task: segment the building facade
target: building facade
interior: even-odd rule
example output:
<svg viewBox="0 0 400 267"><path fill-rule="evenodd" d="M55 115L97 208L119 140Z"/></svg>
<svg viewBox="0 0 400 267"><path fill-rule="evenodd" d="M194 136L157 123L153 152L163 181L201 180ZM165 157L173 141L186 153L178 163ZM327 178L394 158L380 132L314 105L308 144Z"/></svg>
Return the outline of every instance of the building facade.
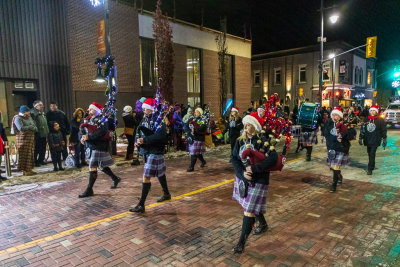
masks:
<svg viewBox="0 0 400 267"><path fill-rule="evenodd" d="M287 105L293 107L302 101L308 100L314 102L319 102L319 76L318 72L320 56L319 46L310 46L254 55L252 57L252 101L259 102L262 98L277 92L279 96ZM322 106L335 106L339 104L345 106L349 106L353 104L360 105L370 105L374 102L376 87L375 78L376 74L375 59L366 59L364 50L357 49L348 53L335 57L335 59L328 59L328 55L332 54L337 55L353 48L349 45L343 42L326 43L324 53L326 59L323 63L323 71L324 89L322 92Z"/></svg>
<svg viewBox="0 0 400 267"><path fill-rule="evenodd" d="M105 56L96 51L96 24L104 18L103 6L93 7L90 0L2 0L0 4L0 43L0 108L5 126L8 126L19 106L24 104L30 106L36 98L43 100L47 109L51 100L57 101L60 108L70 116L76 106L86 108L92 101L105 103L107 99L104 95L105 85L93 82L96 72L95 58ZM111 53L115 58L118 74L118 92L116 106L119 111L126 105L135 105L135 101L142 96L154 97L157 84L156 54L152 33L152 14L147 12L138 13L137 9L132 5L134 1L109 0L110 10L110 27ZM174 74L174 102L188 105L211 104L211 111L218 117L220 104L219 96L218 53L215 37L220 32L177 20L170 20L173 31L175 69ZM233 104L243 109L247 108L250 102L251 78L251 41L227 34L227 45L228 49L227 70L228 93L225 102L232 98Z"/></svg>

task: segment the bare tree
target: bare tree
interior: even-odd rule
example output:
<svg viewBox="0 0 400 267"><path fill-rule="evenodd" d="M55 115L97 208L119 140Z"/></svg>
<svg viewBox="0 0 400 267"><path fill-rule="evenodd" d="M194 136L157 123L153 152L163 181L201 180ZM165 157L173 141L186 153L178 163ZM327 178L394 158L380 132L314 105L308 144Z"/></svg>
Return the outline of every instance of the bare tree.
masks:
<svg viewBox="0 0 400 267"><path fill-rule="evenodd" d="M226 103L225 102L227 99L227 63L227 53L228 53L226 41L226 16L221 22L221 32L217 34L215 40L217 44L218 52L218 61L219 83L219 94L220 104L219 106L220 114L222 117L224 107Z"/></svg>

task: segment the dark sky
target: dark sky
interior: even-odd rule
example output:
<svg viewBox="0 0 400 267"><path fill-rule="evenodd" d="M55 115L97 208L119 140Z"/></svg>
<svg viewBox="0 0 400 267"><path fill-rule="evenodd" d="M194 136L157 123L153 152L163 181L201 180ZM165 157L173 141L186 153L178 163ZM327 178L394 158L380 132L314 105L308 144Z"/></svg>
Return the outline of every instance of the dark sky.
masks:
<svg viewBox="0 0 400 267"><path fill-rule="evenodd" d="M303 46L317 44L317 38L320 34L320 15L319 11L320 0L175 0L177 18L197 24L201 24L201 18L202 8L204 12L204 26L216 29L220 28L220 18L227 16L228 33L240 36L250 38L250 31L253 42L253 54ZM378 42L377 55L379 62L394 59L400 59L400 0L325 0L325 7L336 5L340 18L337 24L333 25L329 23L328 16L331 10L326 10L325 35L329 41L343 40L355 46L364 44L368 36L378 36ZM163 13L167 12L169 16L173 16L173 0L163 0ZM156 0L143 0L144 9L154 11Z"/></svg>

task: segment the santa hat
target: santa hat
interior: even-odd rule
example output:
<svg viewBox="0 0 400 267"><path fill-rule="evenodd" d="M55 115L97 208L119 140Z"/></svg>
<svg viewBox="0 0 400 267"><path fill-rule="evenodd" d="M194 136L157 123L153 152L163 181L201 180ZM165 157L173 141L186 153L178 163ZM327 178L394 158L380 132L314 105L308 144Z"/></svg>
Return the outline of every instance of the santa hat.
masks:
<svg viewBox="0 0 400 267"><path fill-rule="evenodd" d="M148 98L143 102L142 107L143 109L147 109L154 110L155 104L155 99L151 98Z"/></svg>
<svg viewBox="0 0 400 267"><path fill-rule="evenodd" d="M94 109L97 113L101 113L101 112L103 108L103 106L101 104L94 102L89 106L89 109Z"/></svg>
<svg viewBox="0 0 400 267"><path fill-rule="evenodd" d="M373 111L377 111L375 112L379 113L379 105L372 105L370 109L369 108L369 112Z"/></svg>
<svg viewBox="0 0 400 267"><path fill-rule="evenodd" d="M239 108L237 107L233 107L231 110L231 112L234 111L239 112Z"/></svg>
<svg viewBox="0 0 400 267"><path fill-rule="evenodd" d="M257 110L261 110L265 111L265 107L266 106L262 105L260 106L259 106Z"/></svg>
<svg viewBox="0 0 400 267"><path fill-rule="evenodd" d="M254 115L254 113L249 114L251 115L247 115L243 118L242 123L245 125L247 123L251 124L255 129L257 132L261 132L262 128L263 121L262 120L258 115Z"/></svg>
<svg viewBox="0 0 400 267"><path fill-rule="evenodd" d="M203 113L203 109L199 107L194 110L197 111L200 113L201 116Z"/></svg>
<svg viewBox="0 0 400 267"><path fill-rule="evenodd" d="M332 110L331 115L331 119L334 114L338 115L342 118L343 118L343 114L341 109L340 107L336 107Z"/></svg>

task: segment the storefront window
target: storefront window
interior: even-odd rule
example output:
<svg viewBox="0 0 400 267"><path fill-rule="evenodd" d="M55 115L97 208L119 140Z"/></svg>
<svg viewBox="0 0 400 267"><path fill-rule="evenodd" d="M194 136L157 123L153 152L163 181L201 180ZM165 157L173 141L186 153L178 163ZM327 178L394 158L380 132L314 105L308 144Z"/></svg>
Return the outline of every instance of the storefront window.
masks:
<svg viewBox="0 0 400 267"><path fill-rule="evenodd" d="M140 40L140 60L141 82L141 87L153 87L157 86L157 78L156 57L156 53L154 44L154 40L142 38Z"/></svg>
<svg viewBox="0 0 400 267"><path fill-rule="evenodd" d="M187 83L188 101L188 105L194 107L201 104L201 64L200 49L191 48L187 48L186 52L187 62Z"/></svg>
<svg viewBox="0 0 400 267"><path fill-rule="evenodd" d="M227 90L225 99L223 99L223 105L225 111L227 104L231 106L231 107L235 105L234 92L234 56L230 55L226 55L226 78L225 82Z"/></svg>

